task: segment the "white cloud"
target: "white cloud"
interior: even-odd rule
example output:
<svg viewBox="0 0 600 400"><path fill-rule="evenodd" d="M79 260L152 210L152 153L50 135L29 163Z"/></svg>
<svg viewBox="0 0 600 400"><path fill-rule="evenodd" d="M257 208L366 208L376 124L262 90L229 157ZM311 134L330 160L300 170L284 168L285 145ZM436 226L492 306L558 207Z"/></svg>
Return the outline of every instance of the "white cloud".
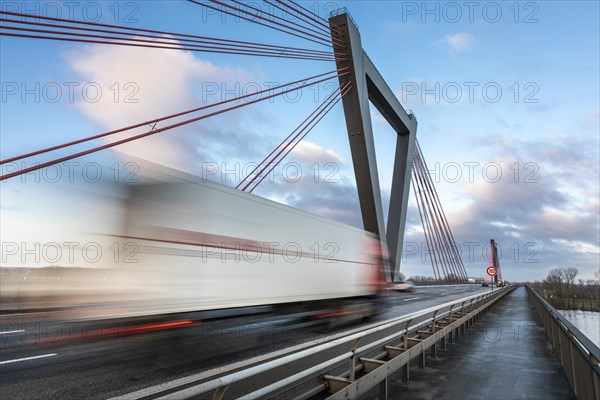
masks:
<svg viewBox="0 0 600 400"><path fill-rule="evenodd" d="M90 85L101 89L101 96L96 96L95 88L89 89L94 101L83 99L75 103L76 107L88 118L99 125L103 129L112 130L195 108L204 104L193 91L205 82L220 84L224 82L236 82L248 80L248 74L240 69L219 66L196 58L190 52L156 49L152 50L117 46L87 46L69 55L69 65L79 75L82 85ZM115 147L122 154L148 160L191 172L190 161L198 158L198 152L206 148L207 137L216 127L206 124L179 128ZM195 113L184 117L172 119L158 123L156 129L201 114ZM110 142L132 135L128 133L116 135L105 141ZM149 125L136 129L135 134L151 130Z"/></svg>
<svg viewBox="0 0 600 400"><path fill-rule="evenodd" d="M597 130L599 125L600 119L600 110L595 110L591 112L590 112L586 115L583 118L581 122L581 126L585 128L590 128L595 129Z"/></svg>
<svg viewBox="0 0 600 400"><path fill-rule="evenodd" d="M297 145L291 153L295 157L300 159L306 162L318 162L323 163L334 162L341 163L342 161L341 157L334 151L330 149L326 150L320 146L314 143L309 141L303 140Z"/></svg>
<svg viewBox="0 0 600 400"><path fill-rule="evenodd" d="M462 51L467 50L472 47L476 39L471 35L467 33L457 33L455 34L451 34L447 35L443 41L450 46L451 51Z"/></svg>

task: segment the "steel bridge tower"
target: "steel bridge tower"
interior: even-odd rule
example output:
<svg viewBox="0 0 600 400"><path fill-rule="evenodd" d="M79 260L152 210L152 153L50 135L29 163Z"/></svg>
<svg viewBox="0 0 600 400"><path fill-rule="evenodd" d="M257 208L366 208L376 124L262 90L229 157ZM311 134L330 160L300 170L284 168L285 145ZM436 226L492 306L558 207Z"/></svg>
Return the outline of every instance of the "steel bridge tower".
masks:
<svg viewBox="0 0 600 400"><path fill-rule="evenodd" d="M329 20L334 50L335 54L344 54L336 59L338 69L349 67L350 73L340 77L340 87L351 81L352 89L342 99L357 186L364 229L377 235L382 242L387 244L390 264L386 266L386 278L391 281L399 273L411 179L413 158L417 127L416 117L405 110L363 49L358 28L345 9L340 9ZM371 102L397 133L387 230L385 224L377 166L369 102Z"/></svg>

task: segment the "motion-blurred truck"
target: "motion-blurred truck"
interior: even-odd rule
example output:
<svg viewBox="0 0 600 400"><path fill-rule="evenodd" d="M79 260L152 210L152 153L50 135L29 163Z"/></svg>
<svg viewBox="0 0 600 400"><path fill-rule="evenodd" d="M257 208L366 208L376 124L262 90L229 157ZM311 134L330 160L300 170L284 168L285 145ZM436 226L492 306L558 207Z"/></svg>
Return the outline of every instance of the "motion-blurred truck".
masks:
<svg viewBox="0 0 600 400"><path fill-rule="evenodd" d="M386 288L383 266L386 248L378 240L361 229L322 218L306 212L191 175L161 168L148 182L130 187L126 210L124 233L121 237L123 247L136 249L129 262L119 265L123 278L135 286L129 306L119 316L128 317L151 315L226 310L235 312L249 307L272 306L281 313L302 312L318 318L352 314L359 317L366 317L382 312L382 295Z"/></svg>

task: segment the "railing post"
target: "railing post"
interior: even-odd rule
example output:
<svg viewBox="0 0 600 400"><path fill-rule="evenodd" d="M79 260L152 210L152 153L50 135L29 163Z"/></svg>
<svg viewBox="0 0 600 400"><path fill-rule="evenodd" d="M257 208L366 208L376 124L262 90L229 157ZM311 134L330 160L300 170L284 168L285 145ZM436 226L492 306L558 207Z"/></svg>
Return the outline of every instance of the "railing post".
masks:
<svg viewBox="0 0 600 400"><path fill-rule="evenodd" d="M402 368L402 382L406 384L407 383L409 383L409 362L407 362Z"/></svg>
<svg viewBox="0 0 600 400"><path fill-rule="evenodd" d="M594 399L600 399L600 375L594 371L594 367L590 368L590 370L592 377L592 388ZM599 364L599 360L596 360L590 353L589 359L590 365L594 366L594 365L598 366Z"/></svg>
<svg viewBox="0 0 600 400"><path fill-rule="evenodd" d="M435 332L436 318L436 317L438 310L435 310L432 315L431 329L430 330L431 332Z"/></svg>
<svg viewBox="0 0 600 400"><path fill-rule="evenodd" d="M572 387L575 395L578 397L579 393L578 389L576 372L575 369L575 365L573 351L573 336L571 332L567 330L567 335L569 338L569 344L568 351L570 362L570 372L572 379Z"/></svg>

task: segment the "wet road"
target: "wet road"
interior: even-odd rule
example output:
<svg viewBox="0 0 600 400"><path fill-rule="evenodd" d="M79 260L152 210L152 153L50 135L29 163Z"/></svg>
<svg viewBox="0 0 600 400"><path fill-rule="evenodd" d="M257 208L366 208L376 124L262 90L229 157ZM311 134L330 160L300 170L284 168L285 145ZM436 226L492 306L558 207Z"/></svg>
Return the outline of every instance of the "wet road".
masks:
<svg viewBox="0 0 600 400"><path fill-rule="evenodd" d="M205 373L207 377L226 369L233 369L236 363L273 352L285 352L286 348L304 343L318 342L334 333L357 328L360 324L331 327L313 324L298 325L285 317L266 314L254 315L205 323L193 323L190 319L181 318L116 329L97 322L77 322L55 320L52 313L7 314L0 317L0 397L15 399L60 398L82 398L97 399L113 397L193 374ZM389 309L375 320L380 321L404 315L477 293L484 293L491 289L476 285L420 287L411 292L389 292L386 296Z"/></svg>

